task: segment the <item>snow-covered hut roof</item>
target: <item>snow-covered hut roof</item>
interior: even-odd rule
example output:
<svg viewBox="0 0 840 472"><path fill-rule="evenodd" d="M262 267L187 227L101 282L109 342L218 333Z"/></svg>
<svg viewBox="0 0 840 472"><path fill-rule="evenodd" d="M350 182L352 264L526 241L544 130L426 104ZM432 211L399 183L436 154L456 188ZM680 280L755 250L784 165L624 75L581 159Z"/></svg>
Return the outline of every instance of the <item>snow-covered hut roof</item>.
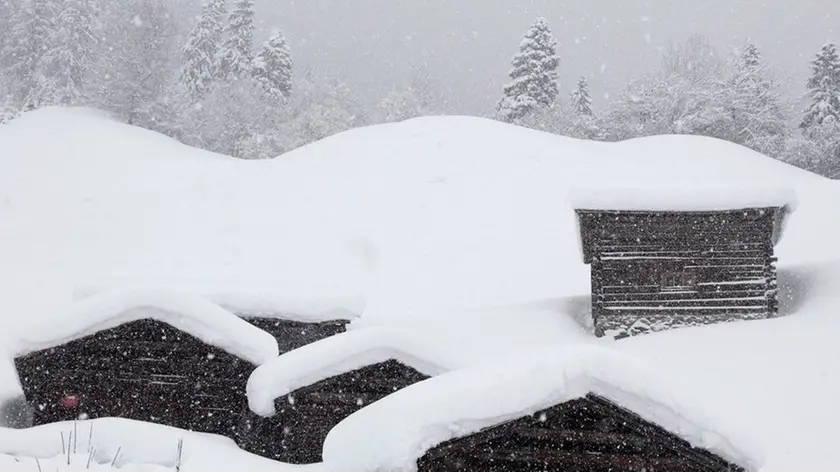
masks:
<svg viewBox="0 0 840 472"><path fill-rule="evenodd" d="M755 187L716 185L705 182L693 187L684 185L677 187L667 185L641 188L602 187L594 186L570 190L569 202L573 208L583 210L650 211L677 211L692 212L737 210L751 208L784 208L786 212L794 211L798 203L795 190L788 187Z"/></svg>
<svg viewBox="0 0 840 472"><path fill-rule="evenodd" d="M695 446L705 448L735 463L751 466L754 456L747 446L732 441L740 434L725 435L694 405L685 404L672 395L672 388L643 363L628 355L612 350L591 346L579 346L572 348L553 348L514 358L500 365L469 368L445 374L411 386L368 406L339 423L329 434L324 446L324 462L329 470L337 472L416 471L416 461L429 449L448 440L465 436L592 393L608 399L634 412L646 420L659 425Z"/></svg>
<svg viewBox="0 0 840 472"><path fill-rule="evenodd" d="M382 327L373 327L348 331L315 342L286 353L258 367L248 379L247 392L250 408L259 415L270 416L275 414L274 400L305 386L370 365L392 360L396 360L428 376L434 376L460 367L462 363L436 349L434 344L402 330Z"/></svg>
<svg viewBox="0 0 840 472"><path fill-rule="evenodd" d="M276 339L272 336L224 309L200 297L172 291L122 291L93 296L73 303L65 314L17 335L10 349L13 356L20 356L32 352L58 346L83 337L130 322L145 319L153 319L164 323L256 365L260 365L278 356L279 352Z"/></svg>

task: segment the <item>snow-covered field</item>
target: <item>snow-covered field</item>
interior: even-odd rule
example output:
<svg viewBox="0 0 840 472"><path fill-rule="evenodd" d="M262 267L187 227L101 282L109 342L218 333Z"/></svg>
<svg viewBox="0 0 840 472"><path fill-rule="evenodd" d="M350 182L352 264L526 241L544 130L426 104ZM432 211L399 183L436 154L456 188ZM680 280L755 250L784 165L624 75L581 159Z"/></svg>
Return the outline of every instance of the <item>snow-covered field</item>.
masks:
<svg viewBox="0 0 840 472"><path fill-rule="evenodd" d="M351 327L394 325L433 340L460 361L476 362L511 356L513 351L592 342L628 352L648 363L693 404L701 405L721 431L738 431L746 421L746 457L770 471L784 471L807 455L813 462L801 470L830 470L836 459L831 443L840 412L831 399L840 397L840 350L831 339L840 326L833 316L840 304L835 292L840 282L839 185L731 144L705 138L681 136L653 137L615 144L578 141L476 118L432 117L350 131L313 144L272 161L240 161L190 148L151 132L116 123L97 111L45 108L0 127L0 302L7 340L38 339L39 324L80 313L78 299L111 290L179 291L240 312L281 313L304 319L359 316ZM782 309L789 317L771 321L675 331L618 342L594 340L579 321L588 312L589 270L582 262L572 201L584 194L591 202L617 198L631 207L641 195L675 199L674 204L693 206L764 194L780 195L779 188L790 189L799 201L778 247ZM0 452L49 458L61 454L57 431L47 428L39 433L0 431ZM3 470L35 471L32 464L0 455ZM237 470L209 461L184 465L183 471ZM145 461L164 471L173 464L152 452ZM242 452L242 461L259 461ZM217 455L229 449L209 447Z"/></svg>

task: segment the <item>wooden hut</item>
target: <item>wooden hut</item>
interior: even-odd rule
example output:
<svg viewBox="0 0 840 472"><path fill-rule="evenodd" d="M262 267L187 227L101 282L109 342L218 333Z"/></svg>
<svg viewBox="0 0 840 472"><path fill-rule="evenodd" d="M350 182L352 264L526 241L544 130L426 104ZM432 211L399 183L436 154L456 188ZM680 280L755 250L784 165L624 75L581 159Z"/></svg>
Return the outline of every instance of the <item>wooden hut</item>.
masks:
<svg viewBox="0 0 840 472"><path fill-rule="evenodd" d="M584 262L591 266L592 316L596 334L620 337L672 328L736 320L748 320L774 317L778 312L774 247L779 240L790 205L775 198L766 204L753 206L723 205L715 209L667 209L667 205L650 205L648 209L626 209L615 203L576 207Z"/></svg>
<svg viewBox="0 0 840 472"><path fill-rule="evenodd" d="M243 319L205 300L180 294L143 292L110 294L92 297L75 304L72 311L33 333L14 360L25 399L32 407L32 423L36 425L82 418L117 417L151 422L190 430L224 435L238 441L253 415L248 408L246 389L247 380L254 368L279 355L278 339L286 351L344 330L342 320L313 323L263 316Z"/></svg>
<svg viewBox="0 0 840 472"><path fill-rule="evenodd" d="M696 472L743 472L742 468L706 450L695 447L659 426L649 422L630 411L601 396L590 394L584 397L568 401L519 419L485 429L477 433L445 442L427 451L417 462L419 472L443 472L469 470L492 472L520 471L525 472L559 471L570 472L653 471Z"/></svg>
<svg viewBox="0 0 840 472"><path fill-rule="evenodd" d="M648 366L613 348L579 345L552 347L510 357L504 361L470 366L420 382L357 412L333 428L323 448L327 468L351 472L386 470L514 472L566 471L571 472L655 471L670 472L742 472L753 463L742 443L733 440L731 428L704 415L714 410L698 409L696 402L684 407L680 397L681 388L665 383Z"/></svg>
<svg viewBox="0 0 840 472"><path fill-rule="evenodd" d="M26 354L14 359L26 399L34 408L33 425L88 418L117 417L163 424L184 429L236 437L241 418L247 411L245 384L255 364L205 342L164 322L152 319L138 319L55 346Z"/></svg>
<svg viewBox="0 0 840 472"><path fill-rule="evenodd" d="M396 391L453 368L453 362L440 356L426 343L402 331L383 328L366 328L343 333L287 353L257 368L248 383L249 402L253 411L260 415L255 417L250 427L253 441L241 443L243 448L253 453L288 463L301 464L315 463L322 461L322 446L330 430L340 421L366 406Z"/></svg>

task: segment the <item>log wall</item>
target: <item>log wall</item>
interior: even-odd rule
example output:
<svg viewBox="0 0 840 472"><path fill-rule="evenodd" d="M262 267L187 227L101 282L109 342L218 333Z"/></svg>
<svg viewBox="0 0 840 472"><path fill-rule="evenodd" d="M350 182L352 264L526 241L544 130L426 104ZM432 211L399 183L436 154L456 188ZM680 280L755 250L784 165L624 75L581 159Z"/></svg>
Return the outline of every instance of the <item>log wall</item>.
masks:
<svg viewBox="0 0 840 472"><path fill-rule="evenodd" d="M585 262L591 263L593 320L597 335L609 334L618 337L677 327L730 321L767 318L777 314L775 260L773 246L777 236L782 209L773 208L718 212L687 212L679 213L579 211Z"/></svg>
<svg viewBox="0 0 840 472"><path fill-rule="evenodd" d="M390 360L329 378L296 391L291 394L274 400L277 414L270 418L255 418L250 427L252 436L256 440L251 444L243 443L243 448L251 452L283 462L297 464L316 463L322 461L322 447L328 433L338 422L367 405L410 385L429 378L414 369L396 361Z"/></svg>
<svg viewBox="0 0 840 472"><path fill-rule="evenodd" d="M480 471L485 472L710 472L743 472L742 468L725 460L706 450L695 447L664 429L601 397L591 395L564 403L523 418L483 430L475 434L445 442L430 449L417 461L419 472Z"/></svg>

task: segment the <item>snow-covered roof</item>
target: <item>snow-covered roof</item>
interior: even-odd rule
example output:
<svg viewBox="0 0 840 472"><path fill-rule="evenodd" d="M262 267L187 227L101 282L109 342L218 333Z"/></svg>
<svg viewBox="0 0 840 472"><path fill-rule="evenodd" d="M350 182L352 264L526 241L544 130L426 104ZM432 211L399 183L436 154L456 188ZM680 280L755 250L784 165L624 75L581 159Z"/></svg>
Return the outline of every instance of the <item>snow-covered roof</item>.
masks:
<svg viewBox="0 0 840 472"><path fill-rule="evenodd" d="M662 186L651 188L589 187L585 189L571 189L569 200L573 208L583 210L652 211L680 211L691 212L739 210L753 208L784 208L786 212L794 211L797 204L796 192L790 187L767 187L721 186L705 182L693 187L672 187Z"/></svg>
<svg viewBox="0 0 840 472"><path fill-rule="evenodd" d="M257 365L262 364L276 357L279 353L276 339L268 333L259 329L226 310L200 297L171 291L126 291L93 296L73 303L68 312L42 325L19 334L10 348L12 354L18 356L52 347L130 322L143 319L152 319L168 324L205 342Z"/></svg>
<svg viewBox="0 0 840 472"><path fill-rule="evenodd" d="M465 436L592 393L607 398L697 446L708 449L738 464L751 465L754 457L749 449L731 441L736 434L722 435L696 405L685 405L671 394L672 388L644 364L625 354L591 345L572 348L554 348L540 351L493 366L474 367L453 372L410 386L366 407L338 424L329 434L324 445L324 462L329 470L337 472L377 472L393 470L416 471L416 461L429 449L448 440Z"/></svg>
<svg viewBox="0 0 840 472"><path fill-rule="evenodd" d="M396 360L428 376L434 376L457 368L464 364L444 354L432 343L401 330L382 327L375 327L352 330L329 337L288 352L258 367L248 379L247 392L250 408L259 415L270 416L275 414L274 400L298 389L341 374L390 360Z"/></svg>

